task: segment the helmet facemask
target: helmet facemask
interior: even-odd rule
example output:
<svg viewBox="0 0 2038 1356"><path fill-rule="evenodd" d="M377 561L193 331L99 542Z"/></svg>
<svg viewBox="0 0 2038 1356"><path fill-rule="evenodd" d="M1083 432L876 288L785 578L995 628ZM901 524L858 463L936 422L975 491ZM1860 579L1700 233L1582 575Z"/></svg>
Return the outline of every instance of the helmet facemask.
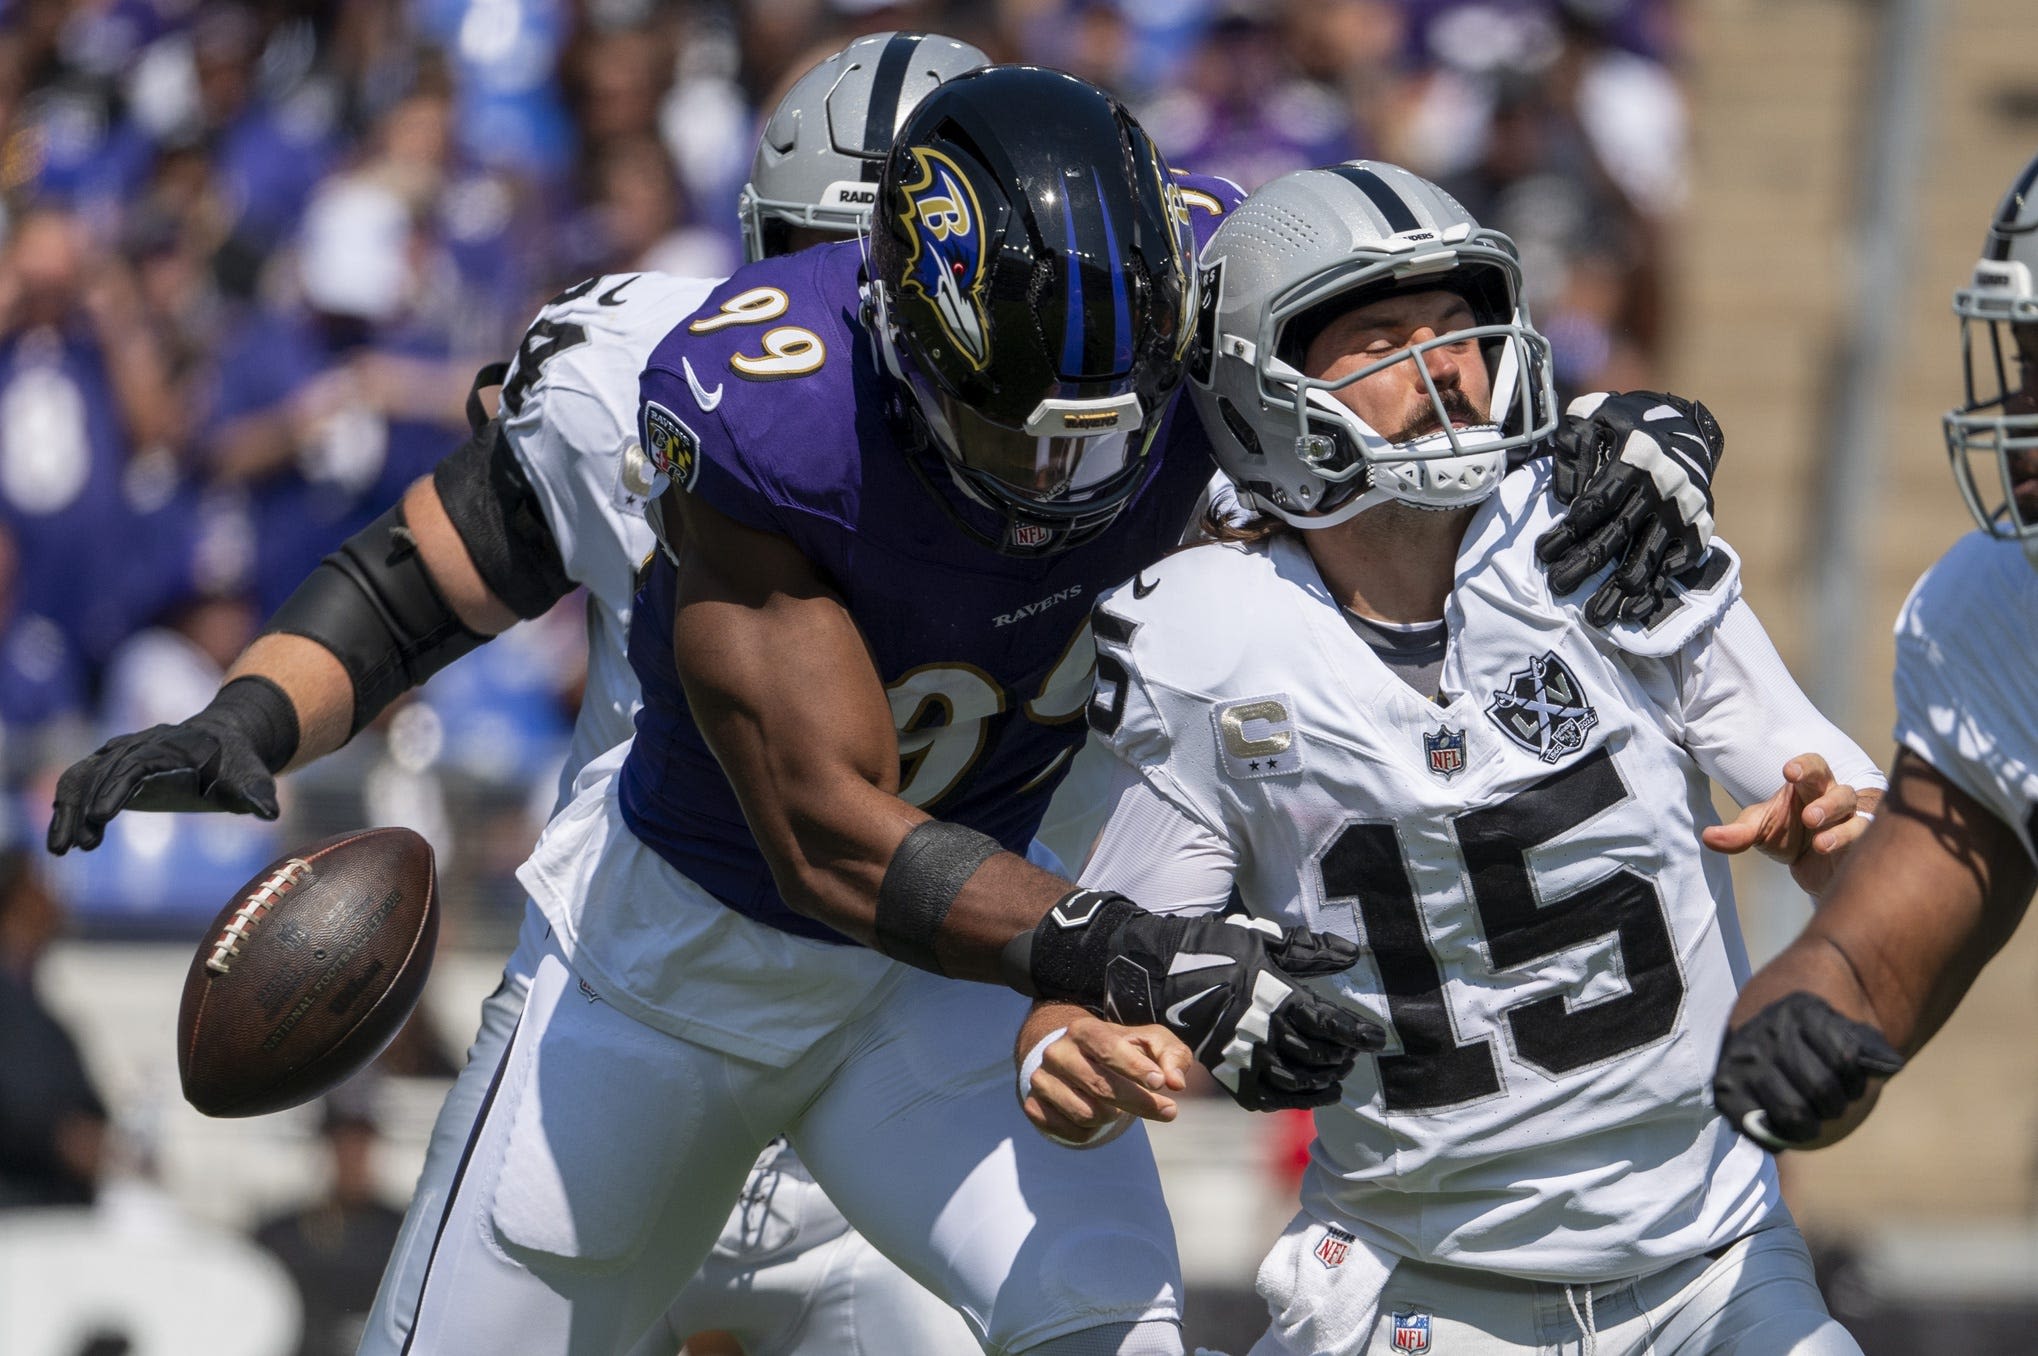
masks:
<svg viewBox="0 0 2038 1356"><path fill-rule="evenodd" d="M1944 416L1944 429L1954 478L1977 525L1994 537L2018 540L2034 566L2038 568L2038 297L2034 297L2029 269L2020 261L1985 261L1977 267L1974 285L1955 294L1955 311L1961 318L1965 403Z"/></svg>
<svg viewBox="0 0 2038 1356"><path fill-rule="evenodd" d="M852 201L813 203L767 199L758 195L753 182L745 184L739 195L739 213L744 239L746 263L791 252L794 247L792 231L804 229L844 240L867 233L874 188L850 181L829 185L827 192L833 197Z"/></svg>
<svg viewBox="0 0 2038 1356"><path fill-rule="evenodd" d="M1331 526L1388 499L1421 508L1444 509L1480 502L1494 490L1507 468L1509 452L1545 438L1555 425L1548 344L1514 303L1516 277L1511 255L1475 241L1459 247L1448 270L1409 272L1404 261L1359 261L1308 280L1268 306L1256 347L1267 357L1255 365L1259 397L1293 427L1294 455L1322 485L1299 487L1299 497L1317 499L1273 511L1299 527ZM1335 378L1309 377L1300 369L1307 344L1337 316L1388 297L1422 291L1454 292L1466 300L1476 323L1422 341ZM1336 397L1339 391L1404 363L1411 364L1430 404L1413 428L1378 430ZM1438 386L1427 355L1468 342L1475 343L1491 384L1487 409L1476 409L1460 390Z"/></svg>
<svg viewBox="0 0 2038 1356"><path fill-rule="evenodd" d="M1035 68L1002 67L956 77L922 103L896 139L884 173L867 256L869 325L907 413L964 497L1002 518L1000 550L1028 556L1066 548L1129 504L1147 479L1148 457L1169 398L1181 380L1194 301L1193 237L1164 163L1138 124L1110 96L1071 77ZM1103 169L1117 164L1133 171L1125 180ZM981 524L958 520L980 538Z"/></svg>
<svg viewBox="0 0 2038 1356"><path fill-rule="evenodd" d="M882 288L871 287L866 298L884 366L910 396L908 416L964 497L1006 520L1002 534L995 537L964 523L974 537L1006 554L1025 556L1053 553L1083 543L1109 523L1139 487L1150 467L1146 458L1159 425L1159 414L1131 393L1101 398L1045 398L1019 428L992 421L948 392L916 363L891 323Z"/></svg>

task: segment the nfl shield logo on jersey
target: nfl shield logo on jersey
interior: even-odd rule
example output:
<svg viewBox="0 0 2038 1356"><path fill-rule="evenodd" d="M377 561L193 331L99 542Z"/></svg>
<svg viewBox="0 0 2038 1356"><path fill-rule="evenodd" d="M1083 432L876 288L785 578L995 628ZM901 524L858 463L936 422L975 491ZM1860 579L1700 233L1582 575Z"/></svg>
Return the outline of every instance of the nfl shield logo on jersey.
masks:
<svg viewBox="0 0 2038 1356"><path fill-rule="evenodd" d="M1462 730L1454 731L1441 724L1436 732L1422 735L1429 771L1447 781L1465 767L1466 736Z"/></svg>
<svg viewBox="0 0 2038 1356"><path fill-rule="evenodd" d="M1508 738L1548 764L1583 749L1587 734L1598 722L1597 712L1586 702L1580 682L1554 652L1548 652L1530 660L1527 668L1510 672L1507 689L1496 691L1486 713Z"/></svg>
<svg viewBox="0 0 2038 1356"><path fill-rule="evenodd" d="M1431 1315L1422 1312L1392 1313L1393 1329L1393 1349L1398 1352L1422 1353L1430 1351Z"/></svg>
<svg viewBox="0 0 2038 1356"><path fill-rule="evenodd" d="M1343 1264L1347 1258L1355 1236L1334 1226L1327 1226L1326 1235L1317 1245L1314 1251L1316 1258L1327 1268L1333 1269Z"/></svg>

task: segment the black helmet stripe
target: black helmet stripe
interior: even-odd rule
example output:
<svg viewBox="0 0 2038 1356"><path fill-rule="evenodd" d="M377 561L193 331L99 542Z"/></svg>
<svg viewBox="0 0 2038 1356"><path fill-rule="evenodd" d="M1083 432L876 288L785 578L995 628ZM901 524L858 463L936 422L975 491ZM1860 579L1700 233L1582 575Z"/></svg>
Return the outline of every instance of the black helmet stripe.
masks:
<svg viewBox="0 0 2038 1356"><path fill-rule="evenodd" d="M1329 167L1330 171L1361 189L1381 213L1391 234L1420 229L1421 223L1401 196L1374 171L1342 164Z"/></svg>
<svg viewBox="0 0 2038 1356"><path fill-rule="evenodd" d="M919 33L898 33L887 42L878 59L868 102L862 143L864 159L861 178L866 182L877 183L899 119L901 99L912 56L926 35Z"/></svg>

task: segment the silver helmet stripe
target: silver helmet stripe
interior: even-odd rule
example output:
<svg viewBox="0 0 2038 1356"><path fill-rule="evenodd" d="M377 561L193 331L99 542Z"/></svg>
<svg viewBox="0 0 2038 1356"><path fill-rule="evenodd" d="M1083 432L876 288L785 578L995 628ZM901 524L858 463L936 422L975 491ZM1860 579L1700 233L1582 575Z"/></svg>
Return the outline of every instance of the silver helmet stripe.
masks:
<svg viewBox="0 0 2038 1356"><path fill-rule="evenodd" d="M2038 183L2038 157L2034 157L2026 166L2001 203L1996 219L1990 230L1985 258L1995 261L2008 261L2011 256L2012 237L2038 230L2038 212L2031 212L2026 220L2026 205L2038 207L2038 202L2032 202L2031 193L2034 183Z"/></svg>

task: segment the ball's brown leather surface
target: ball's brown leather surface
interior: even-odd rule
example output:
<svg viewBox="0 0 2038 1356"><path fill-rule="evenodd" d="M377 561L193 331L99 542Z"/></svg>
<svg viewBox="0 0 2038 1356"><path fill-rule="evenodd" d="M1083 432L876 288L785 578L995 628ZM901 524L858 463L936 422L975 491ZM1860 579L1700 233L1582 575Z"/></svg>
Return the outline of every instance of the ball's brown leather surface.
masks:
<svg viewBox="0 0 2038 1356"><path fill-rule="evenodd" d="M339 835L280 858L236 893L214 921L191 963L179 1013L178 1064L186 1100L207 1116L234 1117L269 1113L309 1101L351 1076L381 1052L412 1012L429 971L439 923L433 853L423 838L406 828L378 828ZM294 860L287 885L257 900L264 884L276 882ZM247 909L238 933L230 926Z"/></svg>

